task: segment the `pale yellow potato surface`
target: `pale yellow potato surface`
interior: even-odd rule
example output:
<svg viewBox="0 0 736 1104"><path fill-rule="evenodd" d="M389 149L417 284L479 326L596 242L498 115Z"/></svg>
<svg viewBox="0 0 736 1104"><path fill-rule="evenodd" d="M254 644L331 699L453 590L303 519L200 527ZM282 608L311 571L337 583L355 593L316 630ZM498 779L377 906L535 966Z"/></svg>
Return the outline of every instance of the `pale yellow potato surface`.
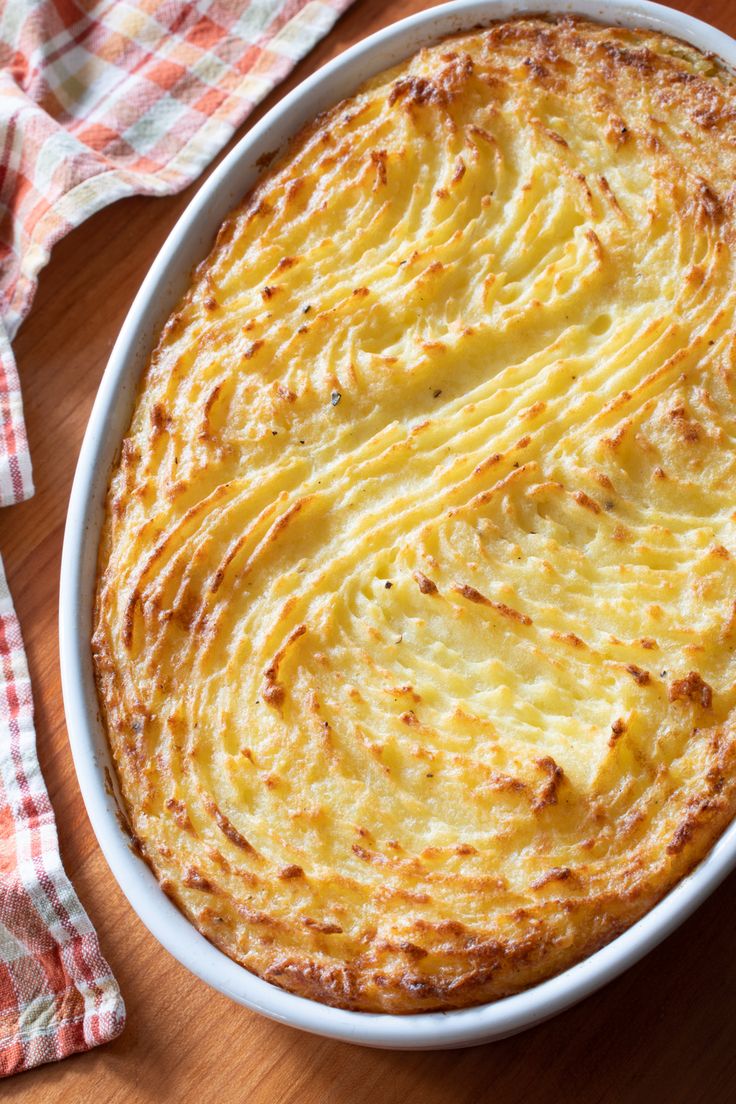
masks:
<svg viewBox="0 0 736 1104"><path fill-rule="evenodd" d="M308 128L224 227L152 356L109 490L93 644L100 699L133 833L165 889L206 937L248 968L290 990L349 1008L405 1012L476 1004L526 987L591 953L642 914L702 856L733 814L736 609L735 293L736 97L734 81L717 62L666 36L530 19L443 42L380 77Z"/></svg>

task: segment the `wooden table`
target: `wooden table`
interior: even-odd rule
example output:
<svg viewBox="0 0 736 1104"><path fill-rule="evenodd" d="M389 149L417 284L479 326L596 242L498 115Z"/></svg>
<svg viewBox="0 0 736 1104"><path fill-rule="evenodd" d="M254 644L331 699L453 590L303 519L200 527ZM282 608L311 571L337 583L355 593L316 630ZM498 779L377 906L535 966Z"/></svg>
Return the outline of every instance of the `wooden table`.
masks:
<svg viewBox="0 0 736 1104"><path fill-rule="evenodd" d="M31 1104L153 1101L202 1102L369 1102L373 1103L494 1100L495 1104L573 1100L586 1102L720 1102L736 1098L736 958L732 923L736 908L735 873L679 931L628 973L569 1012L510 1040L464 1051L413 1054L372 1051L322 1040L271 1023L240 1007L194 978L159 946L131 910L108 869L90 828L76 781L66 735L60 687L57 638L58 579L64 519L74 467L92 401L114 339L145 272L194 189L172 198L123 200L99 214L60 243L42 276L36 303L15 344L24 394L37 491L31 502L0 512L0 548L24 633L35 696L39 756L57 816L63 861L98 931L102 946L119 980L129 1012L124 1035L107 1046L3 1082L2 1099ZM346 47L385 24L430 4L421 0L359 1L248 124L260 116L281 94ZM736 35L736 7L731 0L689 0L678 6Z"/></svg>

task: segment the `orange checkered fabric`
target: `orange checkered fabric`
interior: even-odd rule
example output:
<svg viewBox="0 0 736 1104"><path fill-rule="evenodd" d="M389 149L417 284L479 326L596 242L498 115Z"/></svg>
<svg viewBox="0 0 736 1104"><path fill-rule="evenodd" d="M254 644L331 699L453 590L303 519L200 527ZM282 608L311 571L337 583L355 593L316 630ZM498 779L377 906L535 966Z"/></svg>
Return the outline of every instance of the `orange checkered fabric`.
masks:
<svg viewBox="0 0 736 1104"><path fill-rule="evenodd" d="M350 0L148 0L83 4L69 0L7 0L0 7L0 506L19 501L33 494L30 458L22 414L20 386L10 344L31 303L40 269L47 263L52 245L71 229L113 200L134 194L169 195L193 181L251 111L329 29Z"/></svg>
<svg viewBox="0 0 736 1104"><path fill-rule="evenodd" d="M36 755L31 690L19 626L0 564L0 1077L92 1047L117 1035L125 1024L125 1008L116 982L101 953L96 933L61 866L54 817Z"/></svg>
<svg viewBox="0 0 736 1104"><path fill-rule="evenodd" d="M0 0L0 506L22 501L33 493L31 465L11 341L31 305L37 279L55 241L111 201L134 194L162 195L175 192L194 180L252 109L332 25L349 0L137 0L84 3L79 0ZM21 637L0 561L0 1077L112 1040L124 1027L125 1010L118 986L101 952L96 933L62 868L53 813L37 760L30 684Z"/></svg>

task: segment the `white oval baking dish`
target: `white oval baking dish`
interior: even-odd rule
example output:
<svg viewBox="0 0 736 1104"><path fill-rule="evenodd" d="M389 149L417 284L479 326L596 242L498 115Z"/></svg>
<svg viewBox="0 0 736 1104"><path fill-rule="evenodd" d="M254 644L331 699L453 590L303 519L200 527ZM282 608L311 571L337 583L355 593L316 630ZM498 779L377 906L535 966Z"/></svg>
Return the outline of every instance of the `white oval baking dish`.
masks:
<svg viewBox="0 0 736 1104"><path fill-rule="evenodd" d="M249 973L210 944L168 900L148 867L134 853L119 820L117 801L105 780L116 777L98 712L89 645L98 540L109 470L130 418L136 384L160 328L187 287L193 266L206 255L221 221L257 179L259 157L278 148L317 113L353 92L364 80L445 35L523 12L575 12L600 21L653 28L686 40L736 66L736 41L705 23L647 0L607 3L579 0L569 4L553 0L457 0L398 22L357 45L298 86L249 131L198 192L173 229L140 288L115 345L101 383L82 446L68 512L61 569L60 646L63 695L70 742L81 790L95 834L113 873L135 911L160 943L195 975L237 1001L273 1019L321 1035L370 1046L403 1049L438 1049L473 1045L512 1035L572 1005L622 972L673 931L707 897L736 864L736 822L730 826L703 862L646 916L603 949L557 977L508 999L459 1011L396 1016L344 1011L291 995Z"/></svg>

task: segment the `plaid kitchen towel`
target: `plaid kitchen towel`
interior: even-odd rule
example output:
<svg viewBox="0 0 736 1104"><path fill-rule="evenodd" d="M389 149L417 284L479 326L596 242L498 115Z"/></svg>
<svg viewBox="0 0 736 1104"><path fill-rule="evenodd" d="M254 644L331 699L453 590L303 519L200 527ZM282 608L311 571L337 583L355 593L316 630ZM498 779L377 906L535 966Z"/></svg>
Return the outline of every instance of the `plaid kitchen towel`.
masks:
<svg viewBox="0 0 736 1104"><path fill-rule="evenodd" d="M83 4L73 0L0 0L0 506L20 501L33 493L30 458L22 413L20 388L10 344L31 303L39 271L47 263L52 245L90 215L116 199L135 194L165 195L178 191L195 179L252 109L326 33L351 0L115 0Z"/></svg>
<svg viewBox="0 0 736 1104"><path fill-rule="evenodd" d="M124 1025L125 1011L118 987L100 951L96 934L61 865L54 817L36 756L31 690L21 636L0 561L0 845L0 1077L83 1050L116 1037Z"/></svg>

